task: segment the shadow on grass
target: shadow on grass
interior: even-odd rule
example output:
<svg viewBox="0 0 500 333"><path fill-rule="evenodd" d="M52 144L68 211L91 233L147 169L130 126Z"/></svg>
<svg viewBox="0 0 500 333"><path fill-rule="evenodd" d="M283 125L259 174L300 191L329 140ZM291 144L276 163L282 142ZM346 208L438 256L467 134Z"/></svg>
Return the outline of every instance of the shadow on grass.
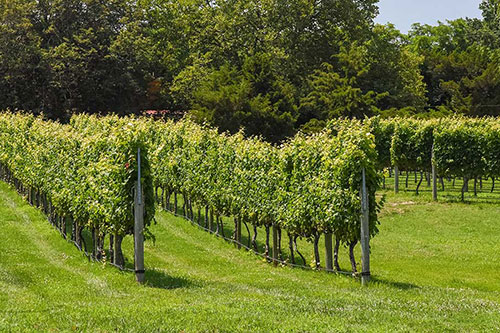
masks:
<svg viewBox="0 0 500 333"><path fill-rule="evenodd" d="M145 285L149 287L163 289L172 289L187 288L196 287L196 284L191 280L181 277L177 277L171 276L160 270L154 269L146 269L145 276Z"/></svg>
<svg viewBox="0 0 500 333"><path fill-rule="evenodd" d="M456 197L451 195L443 195L442 198L443 202L448 203L460 203L472 205L477 204L485 204L498 205L500 202L500 198L491 196L487 196L475 197L466 196L463 202L460 197Z"/></svg>
<svg viewBox="0 0 500 333"><path fill-rule="evenodd" d="M221 216L223 223L223 228L220 229L218 234L216 234L216 225L214 221L211 230L213 235L221 238L224 237L233 239L235 227L233 217ZM194 226L198 226L207 233L210 231L202 229L209 226L206 224L204 210L202 209L200 213L200 223L198 223L198 214L195 213L195 219L191 220L183 215L182 209L177 209L176 214L175 212L162 209L164 213L178 217L188 221ZM250 251L254 251L251 241L254 231L252 225L242 223L241 244L251 249ZM257 245L257 251L261 258L262 258L265 252L265 243L266 231L264 226L258 226L258 236L256 241ZM288 238L286 231L282 231L282 245L281 249L282 261L289 261L291 256L289 253ZM298 265L303 265L307 267L307 262L302 259L296 252L295 254L295 263ZM270 228L270 242L272 242L272 228ZM193 206L194 213L195 212L197 211L197 207ZM305 250L299 250L304 256ZM269 251L271 252L272 245L271 243ZM298 238L300 242L303 238ZM307 258L309 256L308 252L306 256ZM230 242L227 238L226 242Z"/></svg>
<svg viewBox="0 0 500 333"><path fill-rule="evenodd" d="M145 267L145 286L153 288L164 289L169 289L190 288L198 286L194 281L181 277L176 277L168 275L167 273L161 270L155 268L151 268ZM134 264L125 258L125 269L128 269L128 271L123 271L134 276L135 279Z"/></svg>
<svg viewBox="0 0 500 333"><path fill-rule="evenodd" d="M401 290L421 289L420 288L420 287L416 285L410 283L398 282L379 278L372 276L371 281L375 283L376 283Z"/></svg>

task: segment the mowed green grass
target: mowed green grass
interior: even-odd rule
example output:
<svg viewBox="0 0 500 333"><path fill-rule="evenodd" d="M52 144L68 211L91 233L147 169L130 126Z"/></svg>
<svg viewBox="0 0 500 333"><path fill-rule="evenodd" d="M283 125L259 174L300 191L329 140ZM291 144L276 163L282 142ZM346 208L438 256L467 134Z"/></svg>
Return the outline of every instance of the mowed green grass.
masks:
<svg viewBox="0 0 500 333"><path fill-rule="evenodd" d="M431 203L425 198L403 193L396 197L390 194L381 218L380 234L372 241L372 267L374 282L368 287L361 287L359 281L350 277L285 267L275 268L257 257L200 230L184 220L162 212L157 215L158 224L151 228L158 240L146 244L146 286L139 286L134 281L134 275L100 263L91 263L53 229L42 214L28 205L7 185L0 182L0 331L120 331L141 332L164 331L262 332L281 331L426 331L431 332L454 331L500 331L500 205L492 203ZM132 258L132 239L128 237L124 245L127 257ZM342 265L348 268L344 254Z"/></svg>

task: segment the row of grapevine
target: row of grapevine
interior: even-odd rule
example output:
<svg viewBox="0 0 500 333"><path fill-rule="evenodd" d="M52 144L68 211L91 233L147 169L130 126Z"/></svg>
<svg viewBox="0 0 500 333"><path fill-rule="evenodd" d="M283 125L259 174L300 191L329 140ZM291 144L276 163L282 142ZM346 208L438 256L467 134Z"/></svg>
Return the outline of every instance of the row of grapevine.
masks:
<svg viewBox="0 0 500 333"><path fill-rule="evenodd" d="M132 234L134 222L133 207L134 202L133 188L137 178L137 152L140 147L146 152L145 139L146 135L142 123L130 119L106 118L113 126L103 127L103 121L93 117L81 116L71 120L81 124L86 122L86 130L76 130L73 126L47 121L28 115L0 113L0 162L3 178L15 184L17 188L26 194L30 202L42 208L52 222L66 235L68 226L71 230L71 239L81 248L91 248L94 256L99 260L103 253L104 236L110 235L111 250L115 253L110 260L119 266L123 266L123 256L121 250L121 242L124 236ZM154 200L148 162L145 157L141 162L146 201L145 222L147 226L154 217ZM82 235L84 229L92 233L92 244L86 244Z"/></svg>
<svg viewBox="0 0 500 333"><path fill-rule="evenodd" d="M183 195L185 207L192 216L192 204L204 208L207 222L216 224L223 233L221 216L232 216L237 221L254 225L255 238L258 227L264 227L267 234L267 254L269 250L269 231L271 227L281 235L282 229L288 233L293 262L293 251L298 237L314 242L316 267L320 265L318 242L321 235L334 235L336 239L336 252L341 244L350 246L353 271L356 267L352 250L360 239L361 209L360 193L362 169L366 171L369 205L370 236L374 236L377 232L379 202L375 198L378 180L374 139L368 127L358 122L346 124L339 130L328 130L313 136L298 135L280 147L271 146L257 138L246 138L240 133L236 135L221 135L214 129L198 125L188 120L177 122L155 122L143 119L110 117L74 116L68 125L64 125L23 114L0 113L0 169L2 178L12 183L27 196L31 203L40 207L65 236L70 228L72 240L80 247L91 248L94 256L99 260L103 253L104 236L109 235L113 263L123 265L121 242L124 236L133 233L134 205L133 187L137 179L137 150L142 150L141 167L145 201L145 219L146 229L154 217L155 188L163 188L162 197ZM84 242L83 230L92 233L92 246Z"/></svg>
<svg viewBox="0 0 500 333"><path fill-rule="evenodd" d="M395 166L400 170L429 172L434 164L439 175L443 177L462 177L465 181L482 177L491 177L493 180L500 175L500 120L493 118L476 119L460 118L450 118L431 120L405 119L400 118L385 120L374 118L367 121L375 135L380 169Z"/></svg>
<svg viewBox="0 0 500 333"><path fill-rule="evenodd" d="M223 231L221 216L231 216L245 224L252 224L254 231L254 246L258 226L266 229L266 254L269 254L269 233L272 226L280 236L282 230L287 231L291 253L291 261L294 262L294 242L299 236L314 243L316 267L320 265L318 242L321 235L334 235L337 242L336 250L341 244L350 247L353 271L356 267L352 250L360 238L360 223L361 210L360 193L362 169L366 170L369 195L370 235L374 236L378 231L377 213L380 204L375 197L379 179L377 172L377 157L373 136L366 125L354 121L334 131L328 130L312 136L297 135L278 148L255 138L245 138L241 133L234 135L219 134L216 130L200 126L188 120L177 122L150 122L150 159L155 187L163 189L162 202L170 202L171 196L183 195L185 204L184 211L193 217L192 205L205 210L206 224L214 223L217 230Z"/></svg>
<svg viewBox="0 0 500 333"><path fill-rule="evenodd" d="M25 192L31 202L41 207L65 234L69 222L72 230L71 238L81 247L83 229L91 231L93 236L92 249L97 258L101 255L105 235L109 235L115 264L124 265L120 246L123 236L133 233L133 188L137 178L137 150L142 150L141 169L145 200L145 230L154 218L154 202L156 198L167 209L173 195L176 208L178 195L183 195L184 215L194 218L193 205L204 212L206 226L224 233L221 216L234 217L235 229L241 231L240 223L253 225L253 247L257 250L256 237L259 226L266 230L265 256L269 255L269 235L271 227L278 240L277 250L281 253L281 231L287 231L291 263L295 262L294 251L302 257L296 246L296 238L303 238L314 243L315 266L320 268L319 239L323 234L329 243L335 237L335 267L338 271L338 250L340 245L349 247L352 269L356 271L353 249L360 239L361 209L360 194L362 170L365 170L368 190L369 233L372 238L378 231L378 212L382 203L376 200L380 169L395 165L401 170L429 172L434 164L440 175L467 178L500 176L500 122L494 118L473 120L458 118L435 120L400 119L384 120L375 118L364 121L338 120L331 122L323 132L309 136L298 134L277 148L257 138L245 138L241 132L235 135L220 134L214 129L198 125L186 119L178 122L156 122L144 119L111 117L75 116L67 126L26 115L0 113L0 176Z"/></svg>

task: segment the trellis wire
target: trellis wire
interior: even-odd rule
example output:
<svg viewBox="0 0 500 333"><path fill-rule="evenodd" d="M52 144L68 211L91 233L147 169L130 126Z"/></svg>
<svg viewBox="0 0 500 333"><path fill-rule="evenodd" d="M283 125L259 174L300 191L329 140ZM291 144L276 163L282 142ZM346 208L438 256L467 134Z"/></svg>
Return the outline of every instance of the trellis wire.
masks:
<svg viewBox="0 0 500 333"><path fill-rule="evenodd" d="M223 236L210 229L204 227L197 223L192 219L187 216L166 209L160 205L163 211L167 212L177 217L183 218L199 228L231 243L236 244L240 246L248 251L253 253L267 260L272 263L277 263L282 265L309 270L320 271L324 271L335 274L344 275L354 276L358 277L361 273L355 273L351 272L343 271L330 270L322 267L318 268L315 268L303 265L295 264L284 261L283 260L275 259L257 251L238 241L234 239Z"/></svg>

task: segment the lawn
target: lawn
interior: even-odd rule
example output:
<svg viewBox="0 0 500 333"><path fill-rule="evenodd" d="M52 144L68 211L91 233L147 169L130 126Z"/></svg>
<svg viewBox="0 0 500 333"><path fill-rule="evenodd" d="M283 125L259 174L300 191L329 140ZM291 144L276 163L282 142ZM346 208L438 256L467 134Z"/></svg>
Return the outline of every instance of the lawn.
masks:
<svg viewBox="0 0 500 333"><path fill-rule="evenodd" d="M282 331L478 331L500 331L500 205L498 201L482 200L458 203L444 197L439 203L429 202L429 192L416 197L410 190L395 196L388 190L386 204L381 216L380 234L372 241L372 269L374 281L369 287L361 287L359 281L350 277L287 267L273 267L260 258L200 230L185 220L164 212L157 213L158 224L151 228L158 240L146 243L146 286L135 284L133 273L122 272L106 264L89 262L74 246L62 239L40 212L30 206L4 183L0 185L0 331L129 331L133 332L170 331L259 332ZM124 245L127 258L132 259L132 239L128 236ZM342 266L347 269L348 262L343 249ZM299 244L308 253L308 243Z"/></svg>

